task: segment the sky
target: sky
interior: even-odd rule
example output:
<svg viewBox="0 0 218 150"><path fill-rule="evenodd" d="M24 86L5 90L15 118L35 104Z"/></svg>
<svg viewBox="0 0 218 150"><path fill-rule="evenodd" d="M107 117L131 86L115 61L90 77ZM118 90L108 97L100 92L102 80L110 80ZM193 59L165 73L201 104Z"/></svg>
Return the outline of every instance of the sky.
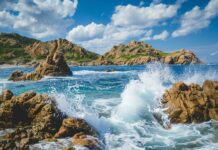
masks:
<svg viewBox="0 0 218 150"><path fill-rule="evenodd" d="M155 48L165 51L173 51L183 48L194 51L203 61L211 63L218 63L218 0L0 0L0 32L15 32L28 37L32 37L44 41L60 38L65 38L72 42L80 45L99 54L103 54L111 49L113 45L121 44L125 44L133 40L143 41L151 45Z"/></svg>

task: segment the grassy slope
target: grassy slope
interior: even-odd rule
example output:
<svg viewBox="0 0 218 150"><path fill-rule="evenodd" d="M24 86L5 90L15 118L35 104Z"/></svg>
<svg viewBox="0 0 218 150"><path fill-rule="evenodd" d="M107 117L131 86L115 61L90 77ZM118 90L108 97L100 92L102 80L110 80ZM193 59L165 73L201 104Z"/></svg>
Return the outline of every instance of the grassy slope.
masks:
<svg viewBox="0 0 218 150"><path fill-rule="evenodd" d="M30 61L31 60L31 56L30 58L29 54L25 53L24 47L25 47L30 44L32 44L38 40L33 39L25 37L19 35L14 33L10 34L5 33L1 33L0 36L0 63L1 63L13 64L18 61L21 62L25 63Z"/></svg>
<svg viewBox="0 0 218 150"><path fill-rule="evenodd" d="M35 42L40 42L42 41L40 41L22 36L18 35L20 34L11 33L7 34L8 33L0 33L0 64L16 64L16 62L18 62L24 64L33 60L42 60L46 58L46 55L41 55L31 56L27 53L26 53L24 48L29 45L31 45ZM76 46L70 49L65 49L65 57L68 62L73 62L80 63L89 62L96 59L98 56L98 54L89 51L83 50L85 51L85 55L79 53L80 46ZM42 42L44 44L48 44L48 42Z"/></svg>

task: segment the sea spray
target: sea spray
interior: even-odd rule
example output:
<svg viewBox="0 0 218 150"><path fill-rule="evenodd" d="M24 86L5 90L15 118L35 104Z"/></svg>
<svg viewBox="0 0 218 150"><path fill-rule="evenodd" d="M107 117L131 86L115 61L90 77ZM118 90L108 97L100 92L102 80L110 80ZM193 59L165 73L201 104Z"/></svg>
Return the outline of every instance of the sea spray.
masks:
<svg viewBox="0 0 218 150"><path fill-rule="evenodd" d="M69 94L69 92L72 93L72 90L78 92L78 86L74 85L75 86L70 86L69 84L69 87L67 91L65 91L65 93L56 93L55 90L54 86L52 91L51 94L55 99L57 103L59 109L63 111L66 115L78 118L81 118L85 120L98 130L100 134L104 134L104 133L108 132L109 128L110 128L110 124L107 119L103 118L105 117L100 117L97 113L88 106L87 105L84 101L85 95L82 94ZM68 93L68 94L64 94L67 93Z"/></svg>
<svg viewBox="0 0 218 150"><path fill-rule="evenodd" d="M152 64L147 67L145 71L139 74L139 79L137 80L133 80L128 83L125 88L121 95L121 97L122 101L112 113L112 117L111 119L119 120L123 120L129 122L134 122L142 119L146 117L149 117L149 121L152 117L152 113L151 113L153 109L158 103L165 89L166 89L165 84L174 82L174 80L172 76L171 75L169 68L166 67L160 64Z"/></svg>

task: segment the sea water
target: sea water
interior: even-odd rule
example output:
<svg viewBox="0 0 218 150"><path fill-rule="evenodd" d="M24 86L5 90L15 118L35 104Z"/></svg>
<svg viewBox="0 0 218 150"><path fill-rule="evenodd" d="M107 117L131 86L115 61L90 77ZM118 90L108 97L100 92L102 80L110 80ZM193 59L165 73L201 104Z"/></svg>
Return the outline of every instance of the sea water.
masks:
<svg viewBox="0 0 218 150"><path fill-rule="evenodd" d="M218 122L212 121L199 124L181 125L183 124L174 125L168 130L164 129L155 119L152 114L157 111L161 114L162 110L157 107L160 105L160 100L165 90L169 88L177 81L183 81L188 84L193 83L197 83L201 85L207 79L214 80L218 80L218 65L172 65L151 64L139 66L108 66L86 67L71 67L74 76L66 77L48 77L36 82L30 81L12 82L7 80L9 76L13 71L18 70L29 72L34 68L4 68L0 69L0 91L7 88L11 90L17 95L26 91L31 90L40 93L47 93L56 99L59 108L65 113L70 116L82 118L95 127L100 134L102 142L104 143L104 149L109 150L178 150L182 149L186 150L193 149L197 150L202 149L212 150L218 149ZM43 141L31 146L31 149L61 149L70 144L70 138L59 139L59 142L49 142ZM168 120L167 116L163 114L166 124ZM80 146L76 149L83 149Z"/></svg>

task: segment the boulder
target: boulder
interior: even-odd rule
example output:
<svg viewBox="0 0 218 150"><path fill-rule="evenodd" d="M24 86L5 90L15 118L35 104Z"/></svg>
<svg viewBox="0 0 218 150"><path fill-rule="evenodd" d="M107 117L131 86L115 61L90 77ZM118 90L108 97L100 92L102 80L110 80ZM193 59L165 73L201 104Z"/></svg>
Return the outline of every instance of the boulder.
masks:
<svg viewBox="0 0 218 150"><path fill-rule="evenodd" d="M75 146L76 146L86 147L92 150L100 150L102 149L102 145L101 144L97 138L89 135L87 135L81 132L82 133L78 133L73 136L72 140L72 144Z"/></svg>
<svg viewBox="0 0 218 150"><path fill-rule="evenodd" d="M9 148L13 149L17 148L18 149L28 149L29 144L34 144L41 140L54 138L58 138L71 137L80 132L83 132L90 136L97 137L97 133L93 127L92 127L82 119L73 118L69 118L60 111L57 107L54 99L50 98L47 94L38 94L32 91L26 92L18 96L13 96L12 92L6 89L1 96L0 94L1 101L0 106L1 104L0 111L0 130L4 130L9 128L15 130L12 132L7 134L3 137L0 138L0 149L9 149Z"/></svg>
<svg viewBox="0 0 218 150"><path fill-rule="evenodd" d="M162 105L162 108L166 108L165 112L168 116L170 120L171 123L199 123L211 120L211 119L218 120L218 81L216 81L206 80L203 84L202 88L200 85L192 83L193 84L187 85L182 82L178 82L173 85L173 87L165 92L161 101Z"/></svg>
<svg viewBox="0 0 218 150"><path fill-rule="evenodd" d="M97 134L95 130L86 122L82 119L76 118L68 118L64 119L61 126L59 130L55 135L55 138L70 137L71 137L77 133L82 132L88 135L98 136L97 135Z"/></svg>
<svg viewBox="0 0 218 150"><path fill-rule="evenodd" d="M9 80L15 81L28 80L32 80L34 81L42 79L45 76L68 76L72 75L72 73L70 69L64 59L64 57L62 53L55 52L54 54L50 54L46 59L46 60L39 64L35 70L36 71L34 71L30 73L25 73L21 71L17 71L11 74L11 75L9 78Z"/></svg>

